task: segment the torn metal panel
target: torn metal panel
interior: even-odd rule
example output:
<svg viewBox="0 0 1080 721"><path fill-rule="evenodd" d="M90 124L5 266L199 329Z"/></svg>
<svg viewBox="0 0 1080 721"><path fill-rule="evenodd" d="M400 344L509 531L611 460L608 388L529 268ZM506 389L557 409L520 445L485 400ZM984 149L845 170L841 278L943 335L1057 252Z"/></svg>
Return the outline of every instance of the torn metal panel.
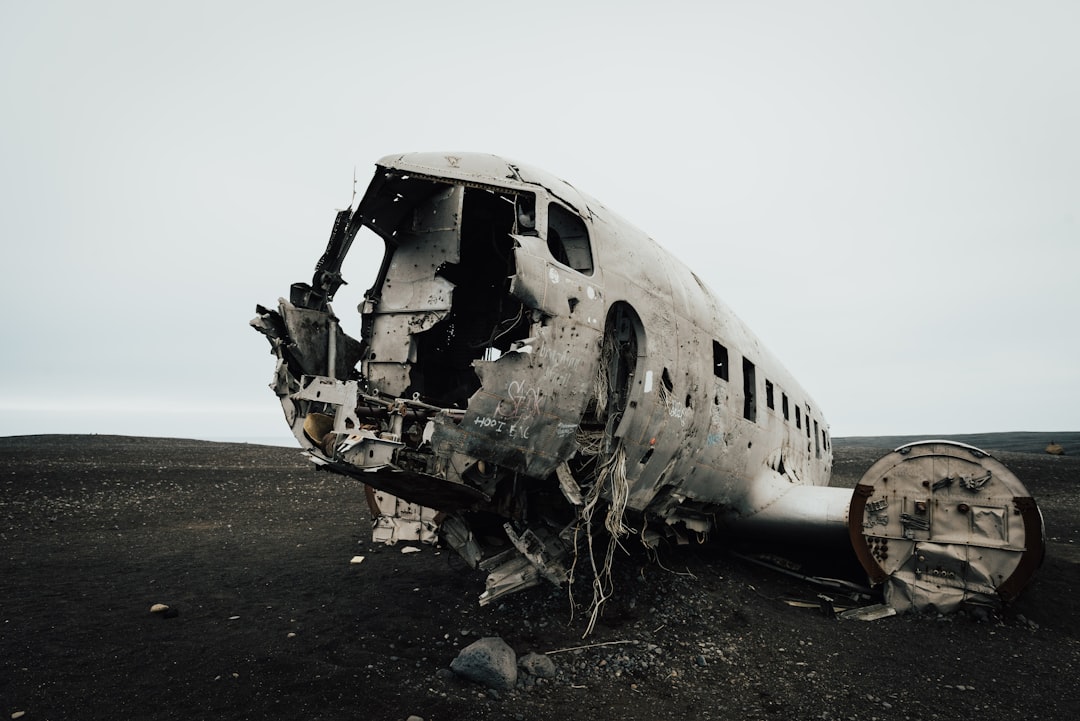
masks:
<svg viewBox="0 0 1080 721"><path fill-rule="evenodd" d="M545 478L551 475L559 464L569 459L577 449L576 433L583 412L591 397L594 366L583 361L557 342L547 343L545 332L540 332L530 343L535 349L528 353L510 351L495 362L476 363L474 367L482 382L482 388L470 399L468 408L460 423L438 420L432 437L432 448L437 456L454 451L477 457L485 457L497 464L537 478Z"/></svg>
<svg viewBox="0 0 1080 721"><path fill-rule="evenodd" d="M497 555L480 565L481 569L487 571L486 589L479 597L479 605L486 605L505 595L538 585L541 581L541 570L515 548Z"/></svg>
<svg viewBox="0 0 1080 721"><path fill-rule="evenodd" d="M380 285L368 294L363 307L363 321L368 344L363 366L365 378L373 389L392 395L403 395L410 382L410 366L417 362L417 336L432 329L450 315L455 284L448 277L448 269L456 267L460 259L459 238L464 188L426 183L435 187L425 195L425 202L413 208L395 231L383 262Z"/></svg>
<svg viewBox="0 0 1080 721"><path fill-rule="evenodd" d="M369 486L365 491L373 519L372 530L372 542L393 545L400 541L417 541L427 544L434 544L438 542L439 519L439 511L407 502L388 493L377 491Z"/></svg>
<svg viewBox="0 0 1080 721"><path fill-rule="evenodd" d="M362 354L361 344L343 332L336 317L328 310L312 310L298 307L284 299L280 299L278 312L272 311L258 305L256 318L251 321L251 325L268 338L277 355L287 367L290 375L296 380L304 375L327 375L331 377L349 377Z"/></svg>
<svg viewBox="0 0 1080 721"><path fill-rule="evenodd" d="M897 615L896 607L886 604L875 604L847 610L839 614L839 618L867 621L873 621Z"/></svg>
<svg viewBox="0 0 1080 721"><path fill-rule="evenodd" d="M559 292L560 271L550 259L544 241L538 237L514 236L517 246L515 250L516 272L511 279L510 292L522 301L524 305L548 316L558 316L569 312L566 295Z"/></svg>
<svg viewBox="0 0 1080 721"><path fill-rule="evenodd" d="M301 379L301 388L291 396L295 400L303 400L324 404L335 409L332 425L319 424L315 421L319 416L313 413L308 416L312 421L307 427L310 435L312 430L318 429L317 437L321 439L326 433L332 431L339 436L349 434L360 430L361 424L356 412L355 401L358 396L358 385L356 381L343 382L332 378L304 375ZM322 418L332 418L323 414Z"/></svg>

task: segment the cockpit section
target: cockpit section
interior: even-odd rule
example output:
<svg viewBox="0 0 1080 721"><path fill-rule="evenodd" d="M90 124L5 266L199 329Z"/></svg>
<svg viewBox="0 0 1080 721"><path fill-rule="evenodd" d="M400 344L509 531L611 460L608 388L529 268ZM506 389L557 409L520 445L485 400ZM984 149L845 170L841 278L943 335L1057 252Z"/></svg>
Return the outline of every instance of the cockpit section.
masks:
<svg viewBox="0 0 1080 721"><path fill-rule="evenodd" d="M535 205L534 195L413 179L412 183L435 185L434 192L419 194L425 199L404 215L393 231L383 236L386 246L378 283L368 292L363 305L363 335L368 345L361 370L373 390L396 397L417 398L440 407L464 409L481 384L472 362L496 359L509 350L513 343L526 337L533 319L523 304L509 294L510 278L516 274L513 236L531 228Z"/></svg>
<svg viewBox="0 0 1080 721"><path fill-rule="evenodd" d="M488 600L547 577L558 583L566 578L558 560L571 544L558 537L577 520L577 506L565 501L579 492L566 463L579 453L577 435L588 408L596 408L596 350L603 330L604 306L586 218L543 186L508 177L506 185L491 184L490 179L445 177L382 166L354 210L340 211L311 283L297 283L275 311L260 307L253 325L268 337L279 361L273 385L294 433L313 462L415 504L438 509L442 535L470 564L490 571ZM363 227L375 232L385 244L376 277L360 305L360 339L346 335L331 305L342 284L341 264Z"/></svg>

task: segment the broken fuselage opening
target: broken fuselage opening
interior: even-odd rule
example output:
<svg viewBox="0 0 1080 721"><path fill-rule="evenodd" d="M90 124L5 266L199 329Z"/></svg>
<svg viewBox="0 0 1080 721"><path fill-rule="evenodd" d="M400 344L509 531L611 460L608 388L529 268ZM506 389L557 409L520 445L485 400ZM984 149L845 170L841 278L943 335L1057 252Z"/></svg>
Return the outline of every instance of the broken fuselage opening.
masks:
<svg viewBox="0 0 1080 721"><path fill-rule="evenodd" d="M433 326L411 336L408 384L405 388L386 388L389 393L418 398L436 406L465 409L472 394L482 386L472 364L478 360L493 360L510 350L513 343L526 338L533 319L531 311L509 294L510 279L515 273L512 233L518 232L518 215L535 204L531 197L518 197L475 188L458 188L446 189L453 200L464 195L460 208L452 211L461 221L418 208L412 228L396 237L396 242L388 242L384 264L391 265L382 292L395 280L395 269L403 269L406 276L419 267L429 271L434 264L427 236L444 234L448 230L424 224L428 217L437 222L451 221L451 247L459 235L458 253L448 253L433 270L432 280L450 282L450 308L434 310L442 316ZM378 334L384 325L395 324L389 317L400 311L375 303L370 317L373 333ZM372 351L366 361L369 378L381 375L375 366L384 361Z"/></svg>
<svg viewBox="0 0 1080 721"><path fill-rule="evenodd" d="M380 217L364 223L384 237L385 251L376 283L366 294L361 308L363 321L360 373L362 390L367 396L396 400L418 410L404 426L407 451L424 450L423 461L408 451L400 460L414 471L473 486L489 499L494 491L484 460L475 458L473 473L448 471L434 466L430 456L436 415L459 426L472 396L483 387L476 364L495 363L527 338L534 323L542 322L542 314L528 307L510 293L511 281L516 274L515 235L535 234L535 198L533 194L464 184L454 185L405 174L393 179L395 222L388 226L379 223ZM371 409L374 419L382 416L380 432L394 435L393 410L381 414L377 403ZM387 489L408 498L417 494L414 488ZM436 499L414 498L422 504ZM377 204L378 196L364 202Z"/></svg>
<svg viewBox="0 0 1080 721"><path fill-rule="evenodd" d="M269 337L280 359L275 387L296 435L316 463L418 505L438 509L442 535L470 564L490 571L486 600L536 583L543 577L560 584L567 576L558 560L568 549L564 536L576 520L576 508L565 495L579 490L564 463L578 453L576 435L595 390L601 293L584 275L594 272L587 224L564 206L525 188L502 188L387 170L376 178L349 221L350 237L337 240L341 216L311 285L297 284L291 303L283 300L278 314L261 308L254 325ZM338 269L359 228L368 227L384 239L385 249L375 284L364 295L360 341L343 334L329 304L342 281ZM299 362L294 356L310 346L324 350Z"/></svg>

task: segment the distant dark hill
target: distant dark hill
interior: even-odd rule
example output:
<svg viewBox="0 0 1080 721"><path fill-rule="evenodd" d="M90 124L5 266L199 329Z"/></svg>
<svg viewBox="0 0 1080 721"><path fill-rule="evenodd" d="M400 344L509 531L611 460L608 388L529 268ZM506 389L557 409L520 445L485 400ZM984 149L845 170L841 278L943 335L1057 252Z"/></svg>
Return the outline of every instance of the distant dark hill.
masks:
<svg viewBox="0 0 1080 721"><path fill-rule="evenodd" d="M832 439L836 445L851 447L895 448L915 441L937 439L957 441L988 451L999 451L1037 453L1044 453L1047 445L1053 441L1062 446L1067 455L1080 455L1080 432L1010 432L1006 433L995 433L885 436L869 436L839 437Z"/></svg>

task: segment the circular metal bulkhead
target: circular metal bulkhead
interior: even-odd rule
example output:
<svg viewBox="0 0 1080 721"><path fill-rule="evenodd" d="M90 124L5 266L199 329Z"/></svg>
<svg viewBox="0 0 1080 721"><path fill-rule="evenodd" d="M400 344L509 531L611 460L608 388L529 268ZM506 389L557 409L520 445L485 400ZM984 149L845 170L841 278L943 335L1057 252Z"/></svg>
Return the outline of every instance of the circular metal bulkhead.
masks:
<svg viewBox="0 0 1080 721"><path fill-rule="evenodd" d="M1041 512L1020 481L1000 462L979 449L960 443L934 440L905 445L878 460L863 476L852 495L848 521L851 540L858 558L874 584L885 582L885 601L898 611L921 610L952 611L964 603L997 606L1016 597L1041 563L1045 551Z"/></svg>

